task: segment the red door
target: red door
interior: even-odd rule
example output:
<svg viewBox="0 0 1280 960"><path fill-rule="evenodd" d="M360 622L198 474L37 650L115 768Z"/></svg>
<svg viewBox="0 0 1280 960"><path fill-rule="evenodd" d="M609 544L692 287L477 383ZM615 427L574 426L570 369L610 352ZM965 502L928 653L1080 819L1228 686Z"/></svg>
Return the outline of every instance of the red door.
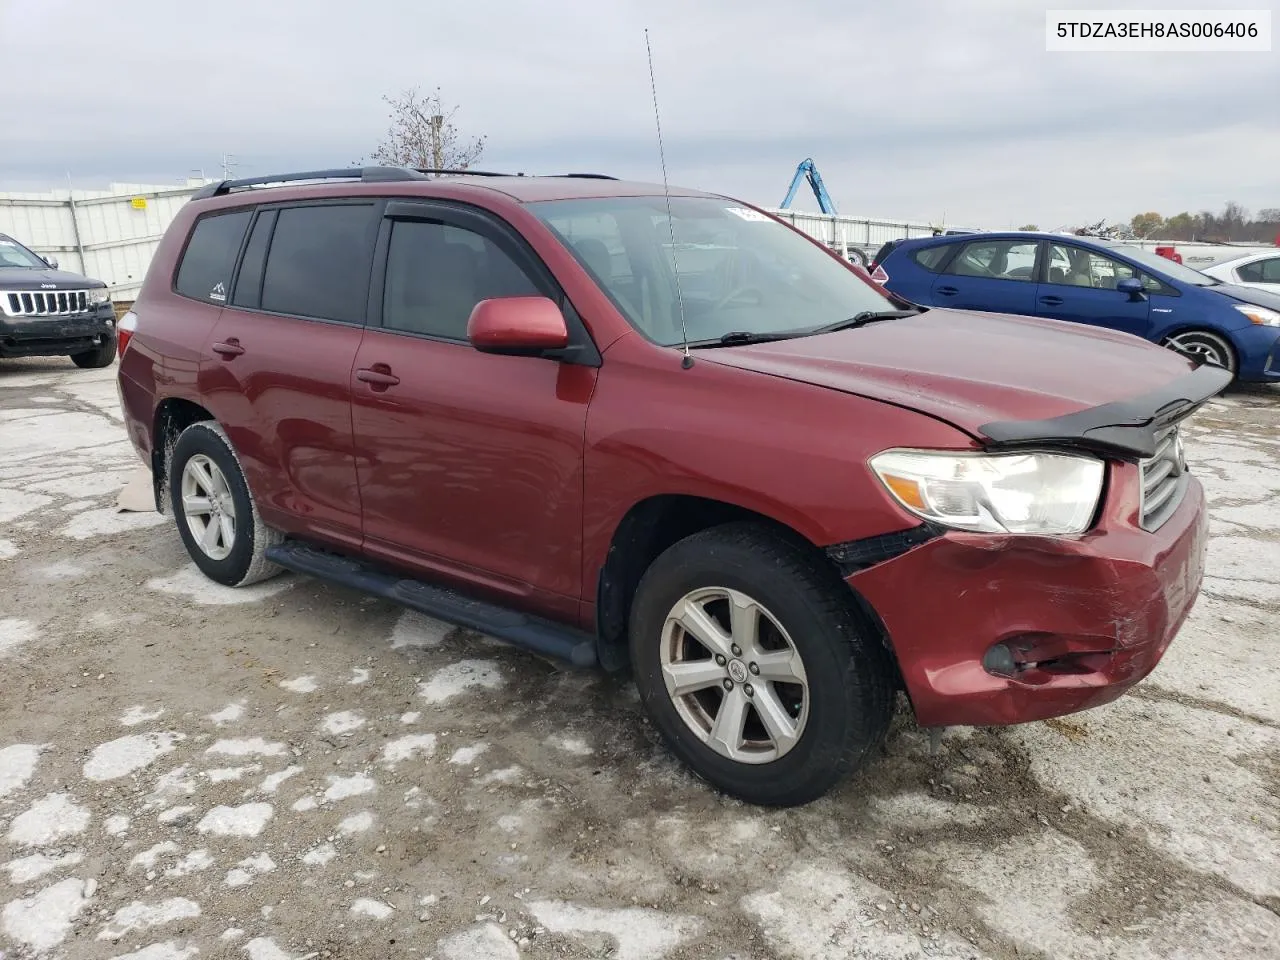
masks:
<svg viewBox="0 0 1280 960"><path fill-rule="evenodd" d="M370 325L358 350L352 380L352 414L367 554L462 584L481 587L508 601L546 615L577 617L581 589L581 530L585 420L596 368L545 358L480 354L465 341L466 322L475 303L493 296L546 294L548 281L525 257L531 257L518 242L476 214L451 216L428 204L432 218L386 220L379 246L385 252L385 283L376 267L375 299L381 301L381 327Z"/></svg>
<svg viewBox="0 0 1280 960"><path fill-rule="evenodd" d="M369 270L380 220L378 205L369 202L287 205L262 209L255 220L237 276L234 292L213 330L202 375L202 391L227 430L266 522L285 531L357 549L362 536L351 419L351 370L364 329Z"/></svg>

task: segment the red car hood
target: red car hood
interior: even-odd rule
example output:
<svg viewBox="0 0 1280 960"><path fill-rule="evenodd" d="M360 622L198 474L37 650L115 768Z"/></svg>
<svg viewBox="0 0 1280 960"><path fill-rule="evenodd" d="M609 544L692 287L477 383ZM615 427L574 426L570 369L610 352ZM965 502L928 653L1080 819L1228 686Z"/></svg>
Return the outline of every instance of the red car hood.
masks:
<svg viewBox="0 0 1280 960"><path fill-rule="evenodd" d="M1133 336L1065 322L976 312L933 309L911 317L883 321L840 332L746 346L699 351L699 359L809 383L902 406L942 419L977 437L985 436L980 428L995 421L1042 421L1150 393L1186 376L1195 366L1186 358Z"/></svg>

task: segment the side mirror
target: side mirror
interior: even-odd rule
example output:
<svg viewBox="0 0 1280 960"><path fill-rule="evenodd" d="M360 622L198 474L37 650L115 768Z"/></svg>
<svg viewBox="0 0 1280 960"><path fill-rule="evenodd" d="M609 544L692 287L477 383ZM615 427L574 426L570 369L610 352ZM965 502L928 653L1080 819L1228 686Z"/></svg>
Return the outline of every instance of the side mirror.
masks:
<svg viewBox="0 0 1280 960"><path fill-rule="evenodd" d="M51 269L58 269L59 264L57 259L54 257L47 257L43 259L46 260L45 261Z"/></svg>
<svg viewBox="0 0 1280 960"><path fill-rule="evenodd" d="M1120 280L1115 287L1117 291L1126 295L1132 301L1137 301L1145 298L1145 292L1143 282L1140 278L1133 277Z"/></svg>
<svg viewBox="0 0 1280 960"><path fill-rule="evenodd" d="M568 346L568 329L560 309L552 300L542 297L506 297L485 300L476 304L469 318L467 331L470 344L480 352L521 356L536 356L550 350L562 349Z"/></svg>

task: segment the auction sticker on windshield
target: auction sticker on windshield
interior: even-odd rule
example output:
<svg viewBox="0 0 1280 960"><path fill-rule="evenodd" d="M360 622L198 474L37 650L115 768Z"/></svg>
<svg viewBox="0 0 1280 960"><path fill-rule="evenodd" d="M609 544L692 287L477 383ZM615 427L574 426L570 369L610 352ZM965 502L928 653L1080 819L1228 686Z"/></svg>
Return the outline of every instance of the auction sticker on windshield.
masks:
<svg viewBox="0 0 1280 960"><path fill-rule="evenodd" d="M758 211L749 208L741 207L726 207L726 211L743 219L748 221L767 222L770 218Z"/></svg>

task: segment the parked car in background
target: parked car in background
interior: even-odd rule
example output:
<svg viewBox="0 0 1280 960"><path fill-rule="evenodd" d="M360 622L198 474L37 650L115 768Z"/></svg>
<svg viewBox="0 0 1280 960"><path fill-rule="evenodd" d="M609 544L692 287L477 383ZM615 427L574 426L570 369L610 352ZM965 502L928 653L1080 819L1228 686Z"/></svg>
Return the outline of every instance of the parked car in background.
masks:
<svg viewBox="0 0 1280 960"><path fill-rule="evenodd" d="M1280 294L1280 247L1265 252L1248 254L1202 269L1204 273L1225 283L1247 286Z"/></svg>
<svg viewBox="0 0 1280 960"><path fill-rule="evenodd" d="M874 757L903 689L923 726L1011 724L1050 717L1110 702L1153 670L1192 606L1201 583L1207 528L1204 492L1183 457L1179 423L1230 380L1227 372L1113 333L1023 318L895 309L871 280L817 242L751 206L716 195L598 177L425 176L417 171L376 168L218 184L183 208L160 244L133 310L123 318L119 386L126 427L194 563L213 580L237 587L286 568L363 590L544 654L633 673L648 714L676 756L718 788L757 804L809 802Z"/></svg>
<svg viewBox="0 0 1280 960"><path fill-rule="evenodd" d="M57 260L46 260L7 235L0 234L0 358L36 356L69 356L77 366L87 368L107 367L115 360L117 349L114 310L106 283L57 269Z"/></svg>
<svg viewBox="0 0 1280 960"><path fill-rule="evenodd" d="M1210 276L1149 251L1120 242L1047 234L1008 232L961 238L927 238L896 241L880 251L871 278L907 301L918 305L1028 315L1105 327L1190 352L1227 369L1242 381L1280 381L1280 294Z"/></svg>

